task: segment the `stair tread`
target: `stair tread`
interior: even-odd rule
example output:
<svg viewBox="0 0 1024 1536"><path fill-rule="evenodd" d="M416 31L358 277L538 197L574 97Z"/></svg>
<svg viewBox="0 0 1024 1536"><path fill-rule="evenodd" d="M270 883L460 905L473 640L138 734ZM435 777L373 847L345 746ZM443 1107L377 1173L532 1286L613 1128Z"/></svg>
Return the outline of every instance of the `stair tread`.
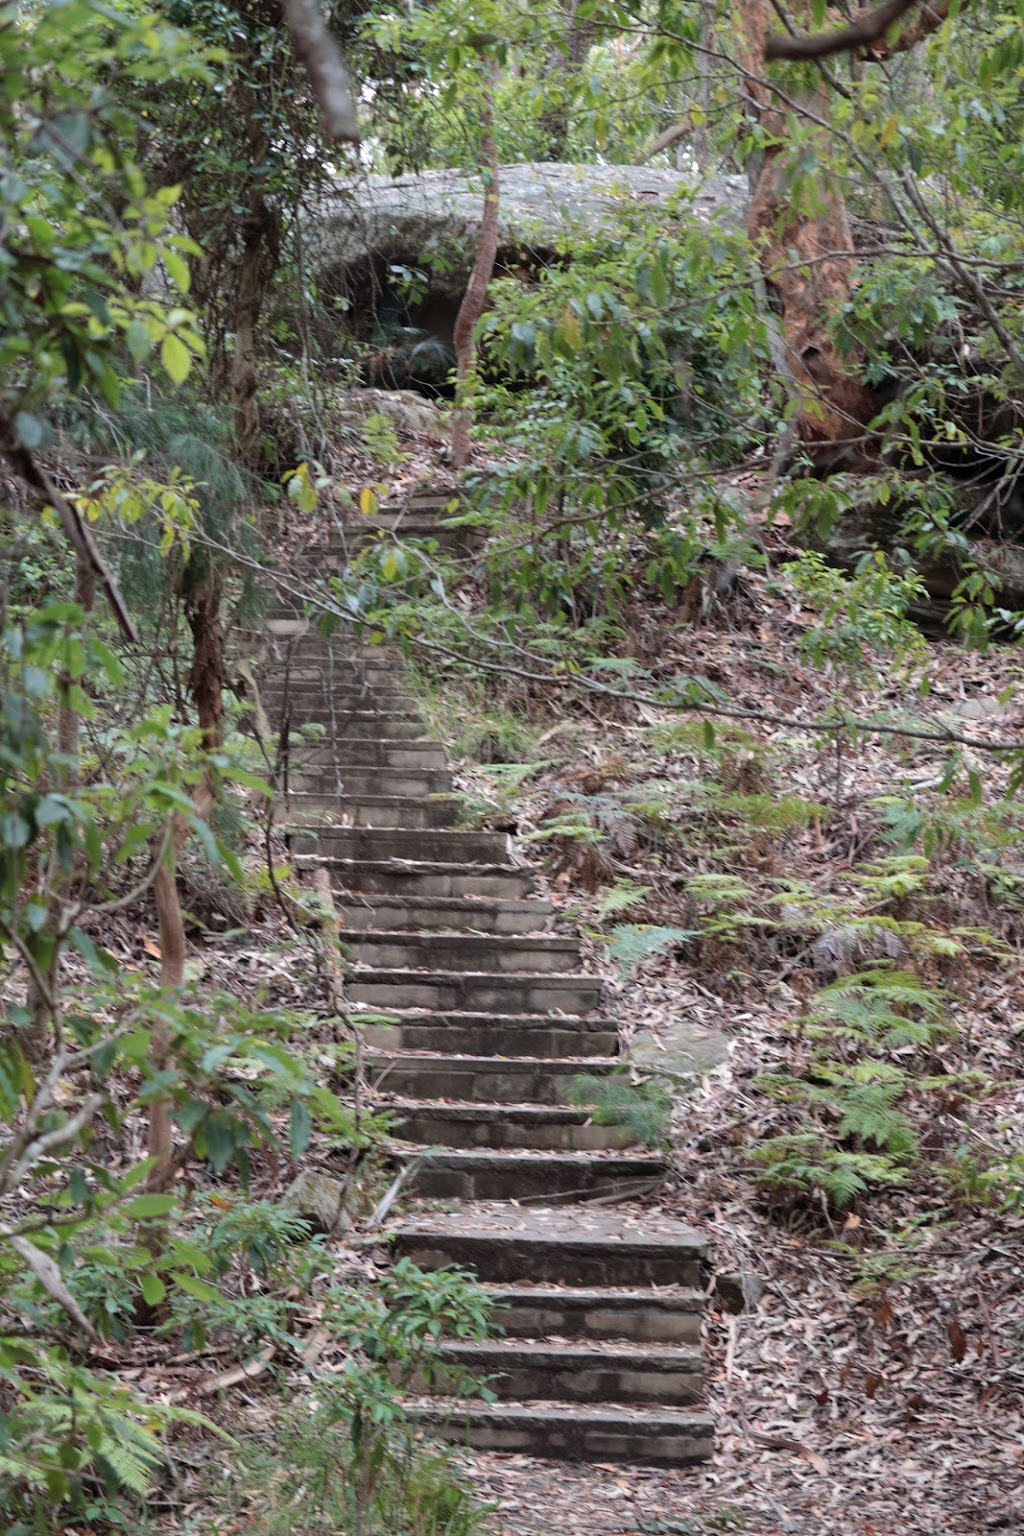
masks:
<svg viewBox="0 0 1024 1536"><path fill-rule="evenodd" d="M382 1047L365 1047L363 1055L366 1065L377 1061L400 1064L419 1064L425 1067L451 1065L483 1071L514 1068L518 1066L531 1070L547 1069L553 1072L578 1068L588 1073L610 1071L623 1064L620 1057L590 1057L582 1056L542 1057L525 1055L505 1056L485 1056L454 1052L440 1052L424 1049L402 1047L392 1050Z"/></svg>
<svg viewBox="0 0 1024 1536"><path fill-rule="evenodd" d="M613 1163L636 1168L665 1170L665 1157L650 1152L630 1149L600 1148L584 1150L513 1148L448 1148L443 1146L425 1148L423 1144L403 1140L400 1136L392 1135L386 1143L393 1155L411 1155L449 1161L454 1166L476 1164L483 1166L498 1167L519 1164L543 1164L585 1168L597 1163ZM425 1235L434 1229L423 1229Z"/></svg>
<svg viewBox="0 0 1024 1536"><path fill-rule="evenodd" d="M567 1244L605 1247L612 1242L619 1251L630 1247L641 1250L686 1248L706 1252L707 1238L687 1224L637 1208L634 1214L597 1210L587 1205L522 1209L506 1201L464 1202L457 1211L416 1213L395 1222L392 1229L401 1235L441 1237L449 1235L542 1244ZM609 1155L601 1153L560 1153L551 1155L578 1160ZM630 1153L612 1155L628 1159Z"/></svg>
<svg viewBox="0 0 1024 1536"><path fill-rule="evenodd" d="M586 1106L556 1105L539 1104L535 1101L485 1101L418 1098L396 1095L387 1097L387 1108L397 1111L406 1111L442 1117L478 1120L491 1119L531 1119L544 1123L586 1123L591 1112Z"/></svg>
<svg viewBox="0 0 1024 1536"><path fill-rule="evenodd" d="M485 1010L462 1011L451 1009L436 1010L432 1009L389 1006L385 1013L398 1024L409 1022L428 1025L434 1022L439 1028L452 1021L460 1027L490 1025L497 1025L503 1028L527 1027L548 1028L561 1023L571 1028L589 1032L611 1031L616 1028L613 1020L592 1015L579 1015L552 1013L530 1013L508 1014ZM355 1003L352 1010L356 1015L361 1007L377 1013L370 1005Z"/></svg>
<svg viewBox="0 0 1024 1536"><path fill-rule="evenodd" d="M694 1345L667 1345L663 1343L647 1343L615 1339L569 1340L563 1337L552 1336L539 1338L499 1337L483 1341L443 1340L441 1347L450 1358L458 1357L466 1360L507 1357L512 1361L536 1362L546 1360L562 1364L599 1359L636 1362L648 1366L662 1366L673 1369L683 1366L700 1369L702 1362L702 1351Z"/></svg>
<svg viewBox="0 0 1024 1536"><path fill-rule="evenodd" d="M692 1287L667 1285L584 1287L535 1282L525 1278L517 1282L496 1282L476 1281L477 1285L496 1303L530 1300L593 1305L597 1306L611 1302L642 1305L662 1303L681 1309L703 1310L705 1296L702 1290Z"/></svg>
<svg viewBox="0 0 1024 1536"><path fill-rule="evenodd" d="M715 1424L707 1409L622 1403L592 1404L545 1400L526 1402L505 1401L486 1403L474 1400L457 1402L441 1397L421 1396L404 1398L405 1411L417 1416L427 1413L453 1422L466 1418L550 1423L568 1419L575 1422L616 1426L620 1420L627 1419L631 1426L702 1427L710 1434Z"/></svg>

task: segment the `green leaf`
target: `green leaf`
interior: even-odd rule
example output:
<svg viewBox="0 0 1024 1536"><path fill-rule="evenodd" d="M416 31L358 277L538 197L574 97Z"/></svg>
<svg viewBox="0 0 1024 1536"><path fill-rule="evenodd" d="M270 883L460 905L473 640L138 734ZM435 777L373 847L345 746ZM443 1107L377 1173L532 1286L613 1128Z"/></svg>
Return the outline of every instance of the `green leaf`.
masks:
<svg viewBox="0 0 1024 1536"><path fill-rule="evenodd" d="M168 1278L181 1290L199 1300L209 1302L219 1301L223 1299L218 1289L194 1276L178 1271L172 1271Z"/></svg>
<svg viewBox="0 0 1024 1536"><path fill-rule="evenodd" d="M125 340L129 353L135 362L140 363L149 355L153 346L153 341L146 326L141 320L135 319L128 326L125 333Z"/></svg>
<svg viewBox="0 0 1024 1536"><path fill-rule="evenodd" d="M133 1220L146 1220L167 1215L175 1208L176 1200L172 1194L151 1193L139 1196L124 1207L124 1213Z"/></svg>
<svg viewBox="0 0 1024 1536"><path fill-rule="evenodd" d="M19 440L23 447L31 451L43 445L48 435L47 426L44 419L35 414L24 411L18 411L14 419L15 429Z"/></svg>
<svg viewBox="0 0 1024 1536"><path fill-rule="evenodd" d="M289 1133L289 1139L292 1158L297 1161L301 1159L307 1148L312 1127L312 1120L308 1103L303 1099L296 1099L292 1106Z"/></svg>
<svg viewBox="0 0 1024 1536"><path fill-rule="evenodd" d="M191 355L181 339L172 333L167 333L161 344L161 362L174 383L180 385L187 377L191 368Z"/></svg>
<svg viewBox="0 0 1024 1536"><path fill-rule="evenodd" d="M155 1307L161 1304L166 1297L167 1291L165 1283L157 1275L149 1274L142 1278L141 1285L142 1294L147 1304L151 1307Z"/></svg>

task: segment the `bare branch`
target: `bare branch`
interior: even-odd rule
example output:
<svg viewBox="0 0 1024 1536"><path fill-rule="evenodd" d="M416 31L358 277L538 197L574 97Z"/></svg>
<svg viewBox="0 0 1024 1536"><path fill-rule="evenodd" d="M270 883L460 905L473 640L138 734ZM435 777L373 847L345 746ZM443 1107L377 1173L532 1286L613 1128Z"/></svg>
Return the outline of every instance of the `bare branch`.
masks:
<svg viewBox="0 0 1024 1536"><path fill-rule="evenodd" d="M348 68L338 42L329 32L318 0L282 0L282 8L296 53L305 66L321 111L321 127L326 137L332 141L359 143L360 137L354 93Z"/></svg>
<svg viewBox="0 0 1024 1536"><path fill-rule="evenodd" d="M123 599L101 554L89 526L27 449L20 443L13 424L5 411L0 410L0 449L22 480L32 488L45 505L53 507L59 518L65 535L82 561L93 571L109 602L123 637L133 645L138 643L138 635Z"/></svg>
<svg viewBox="0 0 1024 1536"><path fill-rule="evenodd" d="M775 33L767 37L764 50L764 60L818 60L840 54L868 49L873 57L886 57L906 50L936 28L949 14L951 0L886 0L871 10L861 12L852 24L823 33L794 35ZM919 5L923 14L913 27L900 31L892 45L884 42L887 33L913 8ZM873 46L881 42L881 50Z"/></svg>
<svg viewBox="0 0 1024 1536"><path fill-rule="evenodd" d="M30 1269L46 1292L68 1315L92 1342L99 1343L99 1335L65 1284L59 1266L51 1257L26 1238L15 1233L4 1224L0 1224L0 1238L6 1239Z"/></svg>

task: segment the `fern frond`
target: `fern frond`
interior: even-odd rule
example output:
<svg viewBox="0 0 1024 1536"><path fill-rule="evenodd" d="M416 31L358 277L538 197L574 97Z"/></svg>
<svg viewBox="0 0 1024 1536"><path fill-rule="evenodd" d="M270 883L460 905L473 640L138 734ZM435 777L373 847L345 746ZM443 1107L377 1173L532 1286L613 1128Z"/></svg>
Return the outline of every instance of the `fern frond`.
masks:
<svg viewBox="0 0 1024 1536"><path fill-rule="evenodd" d="M695 930L649 925L619 925L612 930L609 957L617 964L621 977L626 980L643 961L661 956L676 945L682 944L699 935Z"/></svg>
<svg viewBox="0 0 1024 1536"><path fill-rule="evenodd" d="M627 880L618 880L603 892L597 903L597 914L601 921L626 910L636 905L651 893L652 887L638 884Z"/></svg>

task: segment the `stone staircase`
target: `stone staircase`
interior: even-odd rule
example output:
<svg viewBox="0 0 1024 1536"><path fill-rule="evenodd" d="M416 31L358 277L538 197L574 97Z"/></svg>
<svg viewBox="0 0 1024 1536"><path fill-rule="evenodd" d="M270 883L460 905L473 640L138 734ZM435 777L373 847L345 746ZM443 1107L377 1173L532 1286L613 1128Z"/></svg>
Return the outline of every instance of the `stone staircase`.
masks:
<svg viewBox="0 0 1024 1536"><path fill-rule="evenodd" d="M413 1209L392 1228L393 1251L428 1269L458 1263L473 1271L500 1307L501 1338L483 1345L452 1341L443 1347L448 1372L408 1407L427 1432L476 1447L544 1456L680 1465L710 1456L713 1424L701 1407L700 1325L706 1244L699 1234L634 1203L663 1179L665 1161L568 1102L568 1085L578 1073L603 1074L616 1068L618 1029L601 1011L602 983L581 970L578 941L547 931L552 912L504 833L460 829L455 824L459 804L441 746L425 737L417 711L401 691L401 661L340 631L324 639L293 595L283 597L270 614L263 698L272 721L288 716L291 748L280 810L298 866L327 868L354 971L346 991L362 1029L369 1083L394 1116L393 1158L408 1165ZM309 556L299 573L305 585L339 569L366 539L413 530L454 548L463 531L438 528L447 497L384 510L353 535ZM445 1396L465 1371L487 1378L497 1401L457 1405ZM298 727L319 727L312 739Z"/></svg>

